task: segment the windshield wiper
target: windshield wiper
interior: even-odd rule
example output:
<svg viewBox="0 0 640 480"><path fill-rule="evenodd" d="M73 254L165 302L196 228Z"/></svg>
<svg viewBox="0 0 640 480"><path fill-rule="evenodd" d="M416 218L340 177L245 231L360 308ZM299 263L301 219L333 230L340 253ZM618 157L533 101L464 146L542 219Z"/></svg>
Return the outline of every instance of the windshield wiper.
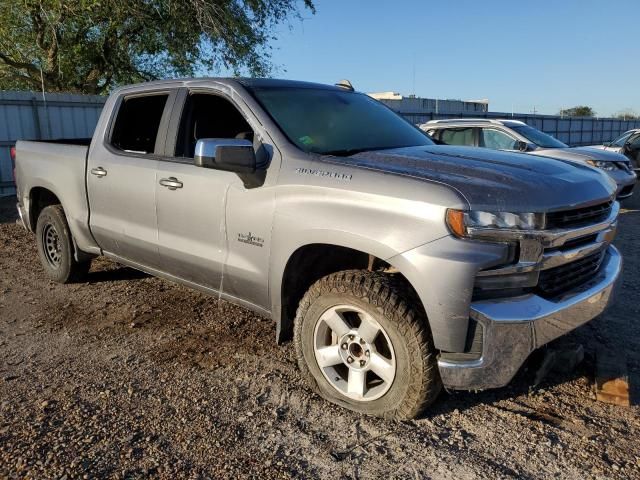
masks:
<svg viewBox="0 0 640 480"><path fill-rule="evenodd" d="M358 153L369 151L384 150L395 148L396 147L368 147L365 148L342 149L324 152L320 153L323 155L336 156L349 156L354 155Z"/></svg>

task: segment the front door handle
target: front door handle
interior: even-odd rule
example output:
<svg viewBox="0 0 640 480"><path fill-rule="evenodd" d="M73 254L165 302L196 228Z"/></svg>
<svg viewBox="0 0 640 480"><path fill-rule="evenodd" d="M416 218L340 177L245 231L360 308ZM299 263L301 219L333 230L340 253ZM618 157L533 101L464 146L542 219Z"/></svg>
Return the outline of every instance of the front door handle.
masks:
<svg viewBox="0 0 640 480"><path fill-rule="evenodd" d="M107 175L107 171L102 167L99 167L91 169L91 174L92 174L99 177L103 177Z"/></svg>
<svg viewBox="0 0 640 480"><path fill-rule="evenodd" d="M168 178L164 178L159 181L160 185L161 185L170 189L170 190L174 190L178 188L182 188L183 187L183 183L176 178L174 177L170 177Z"/></svg>

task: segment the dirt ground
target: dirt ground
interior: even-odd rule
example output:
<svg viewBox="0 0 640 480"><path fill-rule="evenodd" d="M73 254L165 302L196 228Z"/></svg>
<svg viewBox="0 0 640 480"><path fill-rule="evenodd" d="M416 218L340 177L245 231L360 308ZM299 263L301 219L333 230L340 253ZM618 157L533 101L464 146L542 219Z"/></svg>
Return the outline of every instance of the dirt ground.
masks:
<svg viewBox="0 0 640 480"><path fill-rule="evenodd" d="M387 478L473 479L480 478L640 478L640 408L637 401L640 376L640 332L638 297L640 290L640 195L624 205L617 242L626 260L622 289L611 311L567 336L560 342L584 344L586 359L573 373L553 374L534 388L533 373L539 362L532 358L508 387L490 392L444 394L419 421L395 422L361 416L327 403L310 392L297 369L292 345L275 346L275 325L246 310L101 259L94 262L88 283L64 286L48 282L38 261L34 238L15 223L15 198L0 199L0 478ZM625 408L596 402L593 395L594 351L602 345L627 358L635 406Z"/></svg>

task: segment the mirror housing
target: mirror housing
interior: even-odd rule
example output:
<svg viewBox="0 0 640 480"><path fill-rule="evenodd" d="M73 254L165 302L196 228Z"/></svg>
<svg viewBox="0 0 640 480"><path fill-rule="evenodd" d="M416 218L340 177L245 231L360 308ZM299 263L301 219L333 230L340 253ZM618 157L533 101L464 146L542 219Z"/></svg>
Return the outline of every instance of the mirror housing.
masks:
<svg viewBox="0 0 640 480"><path fill-rule="evenodd" d="M205 138L197 141L194 157L194 162L196 166L233 172L240 174L248 174L255 173L257 169L257 163L253 145L249 140L239 139L227 139Z"/></svg>
<svg viewBox="0 0 640 480"><path fill-rule="evenodd" d="M530 146L527 142L523 141L517 141L517 146L516 144L517 149L521 152L527 152L530 150Z"/></svg>

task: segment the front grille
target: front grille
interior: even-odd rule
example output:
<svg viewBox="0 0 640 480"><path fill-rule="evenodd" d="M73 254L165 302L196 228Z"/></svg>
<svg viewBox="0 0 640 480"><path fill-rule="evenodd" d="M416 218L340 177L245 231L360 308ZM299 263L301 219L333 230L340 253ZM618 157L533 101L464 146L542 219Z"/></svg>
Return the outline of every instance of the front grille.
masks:
<svg viewBox="0 0 640 480"><path fill-rule="evenodd" d="M599 269L605 252L598 252L570 263L546 270L540 272L538 285L536 288L538 294L546 298L556 297L592 279Z"/></svg>
<svg viewBox="0 0 640 480"><path fill-rule="evenodd" d="M613 201L607 201L607 202L592 206L569 210L547 213L546 216L546 229L565 228L586 224L597 223L606 219L609 215L612 209Z"/></svg>

